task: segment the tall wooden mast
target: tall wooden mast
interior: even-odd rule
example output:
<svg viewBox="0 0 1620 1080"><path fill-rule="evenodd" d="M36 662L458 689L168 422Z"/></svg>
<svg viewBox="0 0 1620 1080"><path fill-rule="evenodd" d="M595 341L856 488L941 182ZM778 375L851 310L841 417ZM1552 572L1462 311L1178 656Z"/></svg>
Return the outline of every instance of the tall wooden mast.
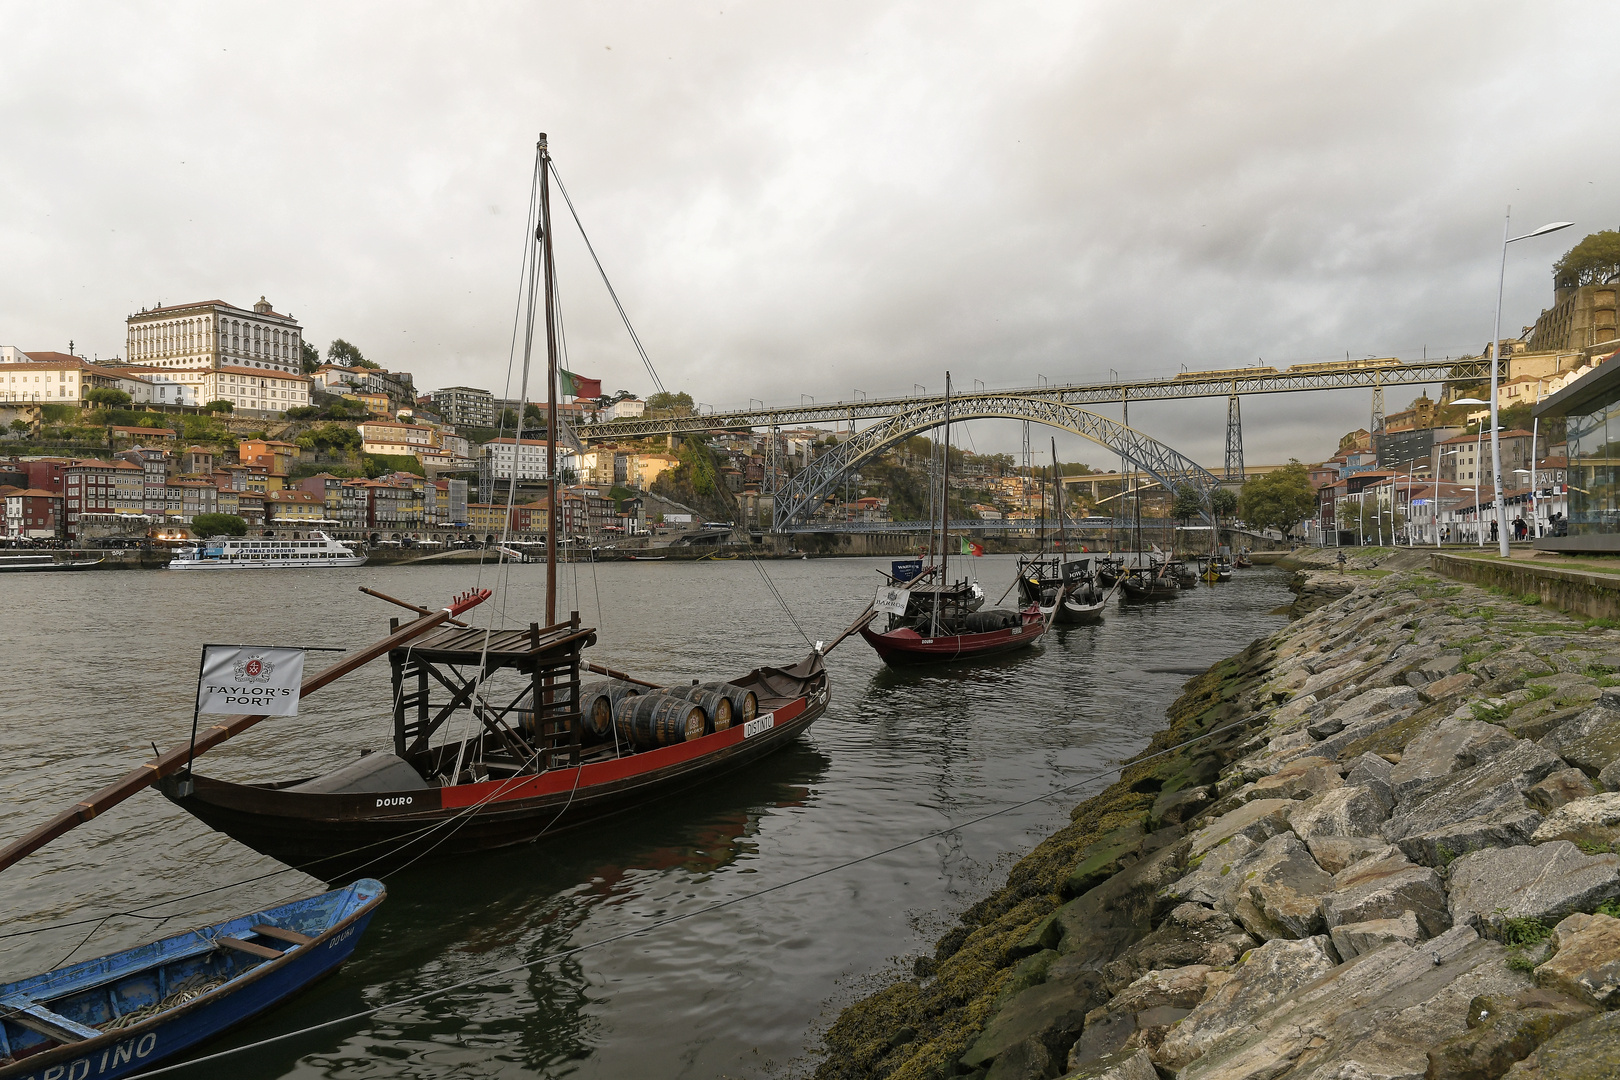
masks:
<svg viewBox="0 0 1620 1080"><path fill-rule="evenodd" d="M539 134L540 176L540 228L544 277L547 356L547 431L546 435L548 506L547 517L546 626L555 625L557 588L556 551L557 522L560 511L558 499L556 437L558 419L556 402L558 361L556 327L553 249L549 205L549 172L550 160L546 133ZM521 419L519 425L519 441L521 445Z"/></svg>

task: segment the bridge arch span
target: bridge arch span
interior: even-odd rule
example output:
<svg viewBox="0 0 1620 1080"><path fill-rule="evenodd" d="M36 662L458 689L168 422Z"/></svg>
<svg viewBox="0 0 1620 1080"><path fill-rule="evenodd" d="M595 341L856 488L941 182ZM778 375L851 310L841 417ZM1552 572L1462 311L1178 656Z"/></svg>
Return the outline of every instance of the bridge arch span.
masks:
<svg viewBox="0 0 1620 1080"><path fill-rule="evenodd" d="M1220 485L1220 480L1197 463L1150 436L1108 418L1050 398L980 394L964 400L953 400L949 415L950 423L975 419L1005 419L1026 420L1077 434L1119 455L1172 492L1190 486L1204 493ZM849 471L907 438L945 426L947 414L944 400L936 400L903 410L860 432L811 464L776 493L773 519L776 532L808 518L830 495Z"/></svg>

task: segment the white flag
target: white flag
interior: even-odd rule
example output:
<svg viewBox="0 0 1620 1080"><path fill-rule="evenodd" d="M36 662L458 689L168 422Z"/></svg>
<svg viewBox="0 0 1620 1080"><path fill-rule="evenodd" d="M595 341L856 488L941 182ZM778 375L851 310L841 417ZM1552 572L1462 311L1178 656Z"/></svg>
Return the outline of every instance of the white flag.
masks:
<svg viewBox="0 0 1620 1080"><path fill-rule="evenodd" d="M904 616L907 609L911 590L885 586L878 588L873 607L878 611Z"/></svg>
<svg viewBox="0 0 1620 1080"><path fill-rule="evenodd" d="M229 646L207 646L198 691L198 712L212 714L255 714L287 716L297 715L305 656L302 649Z"/></svg>

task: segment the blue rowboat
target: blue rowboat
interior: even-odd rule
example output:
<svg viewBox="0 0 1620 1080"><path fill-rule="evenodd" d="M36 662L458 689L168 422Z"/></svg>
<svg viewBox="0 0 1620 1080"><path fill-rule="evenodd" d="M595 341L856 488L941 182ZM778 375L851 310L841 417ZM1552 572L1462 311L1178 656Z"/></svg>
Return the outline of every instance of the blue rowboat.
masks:
<svg viewBox="0 0 1620 1080"><path fill-rule="evenodd" d="M341 965L353 951L386 891L379 881L364 878L349 886L0 986L0 1080L99 1080L130 1075L178 1055L292 996Z"/></svg>

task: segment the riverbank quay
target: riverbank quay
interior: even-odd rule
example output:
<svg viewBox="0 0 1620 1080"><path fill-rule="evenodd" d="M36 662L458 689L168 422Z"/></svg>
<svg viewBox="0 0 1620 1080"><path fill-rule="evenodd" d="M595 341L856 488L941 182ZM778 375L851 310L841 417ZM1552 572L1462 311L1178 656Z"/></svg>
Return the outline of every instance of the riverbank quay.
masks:
<svg viewBox="0 0 1620 1080"><path fill-rule="evenodd" d="M1418 552L1358 552L1348 590L1188 682L1168 713L1169 724L1106 790L1073 808L1071 821L1013 867L1004 886L968 910L912 973L845 1009L828 1030L817 1080L881 1078L1274 1080L1311 1077L1550 1078L1620 1076L1620 980L1620 632L1401 564Z"/></svg>

